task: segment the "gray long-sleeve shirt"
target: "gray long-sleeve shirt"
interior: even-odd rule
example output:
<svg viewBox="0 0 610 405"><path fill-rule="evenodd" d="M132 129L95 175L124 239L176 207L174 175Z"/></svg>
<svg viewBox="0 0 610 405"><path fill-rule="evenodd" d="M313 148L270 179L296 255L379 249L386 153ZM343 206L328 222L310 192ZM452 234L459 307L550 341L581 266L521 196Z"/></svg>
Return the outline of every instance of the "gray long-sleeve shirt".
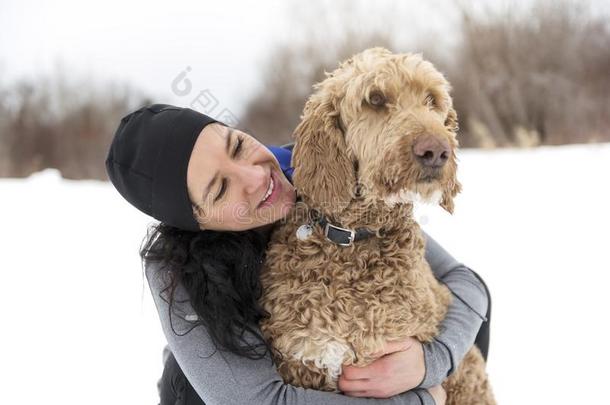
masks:
<svg viewBox="0 0 610 405"><path fill-rule="evenodd" d="M160 294L166 284L165 271L156 263L146 263L146 274L152 294L168 344L180 367L195 390L207 405L276 404L328 405L371 404L434 405L434 400L426 389L442 382L458 363L473 344L487 309L487 297L483 286L469 269L458 262L426 234L426 257L436 277L450 288L457 299L453 299L446 317L441 326L441 332L433 342L424 345L424 354L426 365L426 376L418 388L387 399L354 398L339 394L300 388L284 383L268 355L264 359L253 360L216 349L205 327L201 326L194 328L187 320L196 315L189 303L186 291L179 285L175 292L175 301L171 317L168 304Z"/></svg>

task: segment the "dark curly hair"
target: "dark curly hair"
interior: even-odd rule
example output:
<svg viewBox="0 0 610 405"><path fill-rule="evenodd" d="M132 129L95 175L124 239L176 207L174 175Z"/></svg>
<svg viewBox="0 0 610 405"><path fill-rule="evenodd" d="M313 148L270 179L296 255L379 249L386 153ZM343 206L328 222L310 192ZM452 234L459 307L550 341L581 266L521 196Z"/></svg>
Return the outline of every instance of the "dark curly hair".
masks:
<svg viewBox="0 0 610 405"><path fill-rule="evenodd" d="M178 284L182 284L187 292L192 307L198 315L198 319L186 333L199 326L205 326L217 349L225 350L252 359L261 359L271 350L258 328L258 322L267 314L258 301L262 292L260 280L260 268L263 262L267 239L263 232L256 230L237 232L208 230L197 232L185 231L162 223L151 227L140 249L140 256L144 262L159 262L163 270L169 273L169 282L160 294L168 293L170 314L170 324L175 290ZM247 334L255 337L255 344L245 339Z"/></svg>

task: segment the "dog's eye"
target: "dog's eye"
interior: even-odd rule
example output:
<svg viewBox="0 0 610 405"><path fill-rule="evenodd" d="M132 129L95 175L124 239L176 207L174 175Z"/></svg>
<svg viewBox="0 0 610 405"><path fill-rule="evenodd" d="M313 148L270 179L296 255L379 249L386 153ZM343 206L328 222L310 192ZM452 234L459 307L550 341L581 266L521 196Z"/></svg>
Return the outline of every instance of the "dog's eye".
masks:
<svg viewBox="0 0 610 405"><path fill-rule="evenodd" d="M385 105L387 101L385 97L381 92L375 91L376 92L372 92L369 96L369 101L371 105L377 107L381 107Z"/></svg>
<svg viewBox="0 0 610 405"><path fill-rule="evenodd" d="M432 94L428 93L424 101L424 105L431 109L433 109L437 108L437 104L436 99Z"/></svg>

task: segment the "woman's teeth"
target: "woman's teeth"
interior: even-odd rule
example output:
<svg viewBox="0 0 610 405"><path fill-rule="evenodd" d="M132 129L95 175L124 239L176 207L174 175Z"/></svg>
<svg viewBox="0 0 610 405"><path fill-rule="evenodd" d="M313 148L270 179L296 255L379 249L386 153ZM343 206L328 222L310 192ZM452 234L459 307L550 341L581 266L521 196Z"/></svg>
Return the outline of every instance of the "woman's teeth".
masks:
<svg viewBox="0 0 610 405"><path fill-rule="evenodd" d="M269 189L267 191L263 199L263 202L265 202L272 193L274 188L274 185L273 178L271 178L270 181Z"/></svg>

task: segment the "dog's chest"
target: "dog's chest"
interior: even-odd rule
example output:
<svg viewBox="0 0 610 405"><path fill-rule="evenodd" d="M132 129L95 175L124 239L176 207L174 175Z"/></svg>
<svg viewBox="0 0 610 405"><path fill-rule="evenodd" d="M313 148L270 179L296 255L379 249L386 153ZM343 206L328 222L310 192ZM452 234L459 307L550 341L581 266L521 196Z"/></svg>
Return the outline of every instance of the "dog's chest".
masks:
<svg viewBox="0 0 610 405"><path fill-rule="evenodd" d="M283 379L319 388L320 383L311 383L306 376L323 376L332 389L343 364L367 365L386 342L413 336L423 341L430 341L437 332L437 326L444 315L448 297L436 280L424 258L424 240L418 229L411 229L400 232L396 238L372 239L344 248L324 239L320 230L316 229L311 237L304 241L296 239L297 222L280 228L272 235L261 277L263 292L260 303L270 316L261 321L261 330L273 347L290 365L285 365Z"/></svg>
<svg viewBox="0 0 610 405"><path fill-rule="evenodd" d="M418 322L415 311L423 305L433 305L434 295L431 286L427 286L429 279L422 275L429 269L424 261L423 240L418 232L396 240L372 240L345 247L338 246L324 239L319 231L305 241L295 238L295 228L286 226L274 234L267 253L267 259L261 276L264 291L263 306L272 311L278 308L290 308L298 319L305 324L312 321L318 316L327 320L325 327L332 328L332 322L342 317L352 319L350 327L356 330L369 329L375 325L405 323L406 318L411 319L410 332L416 331ZM349 333L354 331L343 330L336 332ZM383 326L377 329L383 334Z"/></svg>

